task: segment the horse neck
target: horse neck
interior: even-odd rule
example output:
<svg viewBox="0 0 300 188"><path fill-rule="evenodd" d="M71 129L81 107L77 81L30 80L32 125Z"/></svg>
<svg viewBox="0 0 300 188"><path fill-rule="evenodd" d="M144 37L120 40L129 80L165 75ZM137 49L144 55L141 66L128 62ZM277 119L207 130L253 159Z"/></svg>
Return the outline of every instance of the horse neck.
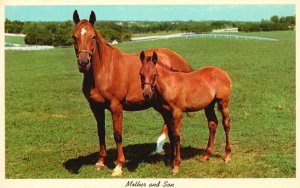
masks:
<svg viewBox="0 0 300 188"><path fill-rule="evenodd" d="M98 41L96 44L97 44L97 49L94 54L93 57L94 65L93 63L94 74L96 74L99 72L108 72L108 68L109 70L113 65L113 63L117 56L119 57L122 55L122 51L115 47L114 47L107 43L108 42L97 33Z"/></svg>
<svg viewBox="0 0 300 188"><path fill-rule="evenodd" d="M157 70L157 80L156 87L159 93L164 93L164 92L169 86L170 85L169 80L172 80L173 75L174 77L175 72L173 72L158 64L157 66L156 64Z"/></svg>

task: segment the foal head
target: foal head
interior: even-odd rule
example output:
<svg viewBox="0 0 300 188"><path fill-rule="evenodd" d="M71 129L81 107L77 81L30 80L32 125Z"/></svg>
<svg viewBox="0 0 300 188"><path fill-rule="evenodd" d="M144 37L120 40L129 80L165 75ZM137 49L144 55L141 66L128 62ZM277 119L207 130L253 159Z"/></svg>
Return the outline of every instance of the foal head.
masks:
<svg viewBox="0 0 300 188"><path fill-rule="evenodd" d="M94 12L92 10L90 16L89 21L85 20L80 20L77 10L75 10L73 14L73 20L76 25L74 30L73 31L72 37L74 40L74 47L78 62L78 67L80 72L87 72L91 69L92 57L95 51L97 43L97 35L96 31L93 26L96 20L96 17Z"/></svg>
<svg viewBox="0 0 300 188"><path fill-rule="evenodd" d="M155 86L157 79L157 72L156 65L158 58L156 52L153 52L152 56L146 56L144 51L143 50L140 54L140 58L142 65L139 72L141 81L141 85L143 90L143 95L146 100L150 100L153 96L153 94L155 91Z"/></svg>

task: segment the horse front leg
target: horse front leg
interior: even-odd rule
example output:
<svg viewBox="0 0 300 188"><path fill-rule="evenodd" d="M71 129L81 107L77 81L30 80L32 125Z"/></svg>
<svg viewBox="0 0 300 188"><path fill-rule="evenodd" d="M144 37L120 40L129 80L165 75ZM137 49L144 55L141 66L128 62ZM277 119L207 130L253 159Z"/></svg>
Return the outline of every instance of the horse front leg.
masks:
<svg viewBox="0 0 300 188"><path fill-rule="evenodd" d="M104 167L105 160L107 155L106 149L105 136L105 109L99 104L91 102L90 105L90 107L94 115L97 122L97 129L99 141L100 149L99 154L99 158L96 164L96 166L98 170L103 167Z"/></svg>
<svg viewBox="0 0 300 188"><path fill-rule="evenodd" d="M117 161L117 165L113 171L112 176L121 176L122 174L122 169L124 162L125 164L125 159L123 151L122 142L122 122L123 108L119 101L112 101L110 107L110 108L112 115L113 124L114 138L117 148L118 156Z"/></svg>

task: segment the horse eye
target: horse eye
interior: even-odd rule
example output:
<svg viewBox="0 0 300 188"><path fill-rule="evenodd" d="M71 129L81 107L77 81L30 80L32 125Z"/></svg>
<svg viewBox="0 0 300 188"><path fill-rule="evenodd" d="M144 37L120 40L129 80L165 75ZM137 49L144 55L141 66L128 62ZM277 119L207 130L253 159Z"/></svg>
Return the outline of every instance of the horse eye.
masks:
<svg viewBox="0 0 300 188"><path fill-rule="evenodd" d="M95 33L92 37L92 39L96 39L96 35Z"/></svg>

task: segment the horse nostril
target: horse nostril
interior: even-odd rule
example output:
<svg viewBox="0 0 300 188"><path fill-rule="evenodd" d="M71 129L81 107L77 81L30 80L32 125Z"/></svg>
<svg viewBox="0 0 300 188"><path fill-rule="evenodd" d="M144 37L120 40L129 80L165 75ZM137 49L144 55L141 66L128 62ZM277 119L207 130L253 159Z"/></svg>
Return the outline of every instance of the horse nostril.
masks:
<svg viewBox="0 0 300 188"><path fill-rule="evenodd" d="M87 59L79 59L79 64L82 66L86 66L89 62L89 60Z"/></svg>
<svg viewBox="0 0 300 188"><path fill-rule="evenodd" d="M145 93L143 93L145 99L149 100L150 98L151 100L152 94L149 92Z"/></svg>

